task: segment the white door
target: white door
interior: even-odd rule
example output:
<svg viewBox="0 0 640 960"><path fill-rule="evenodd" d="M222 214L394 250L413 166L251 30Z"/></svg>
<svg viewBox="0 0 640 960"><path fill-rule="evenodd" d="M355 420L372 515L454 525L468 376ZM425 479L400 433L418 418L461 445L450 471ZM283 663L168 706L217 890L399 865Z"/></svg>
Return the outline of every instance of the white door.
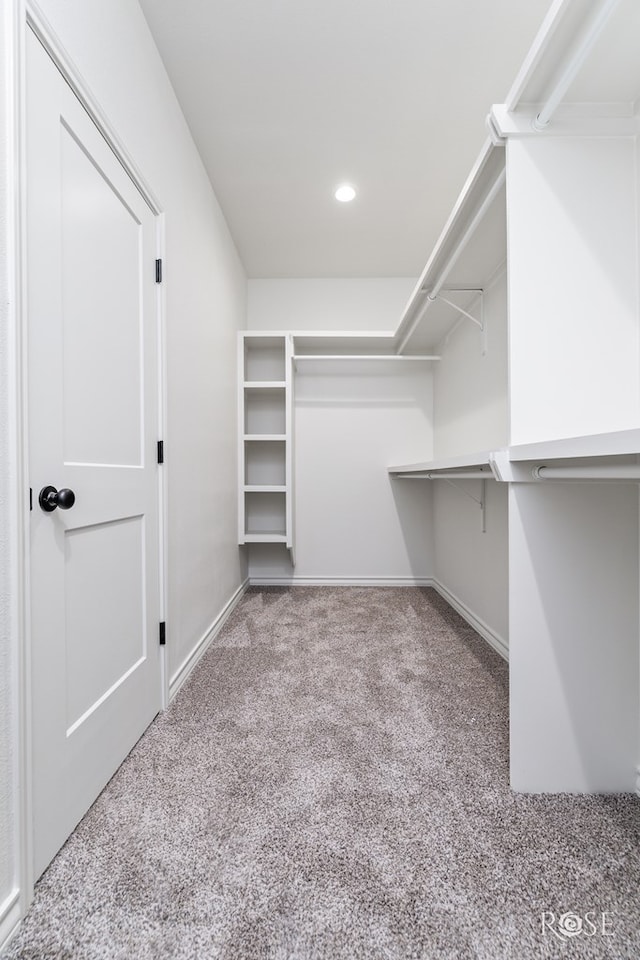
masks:
<svg viewBox="0 0 640 960"><path fill-rule="evenodd" d="M40 875L162 705L159 633L158 402L159 386L157 296L155 278L156 220L144 199L37 39L28 31L27 70L27 243L30 483L33 493L31 521L34 843L35 874ZM55 509L43 511L38 496L46 486L75 493L75 504L66 492Z"/></svg>

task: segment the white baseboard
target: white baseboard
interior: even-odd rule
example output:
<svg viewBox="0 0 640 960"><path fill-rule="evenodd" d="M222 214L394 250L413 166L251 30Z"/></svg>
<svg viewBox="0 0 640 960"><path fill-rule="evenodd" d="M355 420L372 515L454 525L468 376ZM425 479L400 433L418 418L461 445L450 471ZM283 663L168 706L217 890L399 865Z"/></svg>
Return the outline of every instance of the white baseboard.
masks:
<svg viewBox="0 0 640 960"><path fill-rule="evenodd" d="M509 652L508 643L498 634L472 612L467 605L452 593L441 583L436 578L431 582L434 588L450 606L458 612L480 636L482 636L493 649L508 662L509 658Z"/></svg>
<svg viewBox="0 0 640 960"><path fill-rule="evenodd" d="M173 699L194 668L239 602L249 586L248 577L238 588L223 609L197 643L170 680L169 687L169 702Z"/></svg>
<svg viewBox="0 0 640 960"><path fill-rule="evenodd" d="M250 577L250 586L353 586L380 587L384 586L399 587L414 587L418 586L427 587L435 586L432 578L390 577L360 577L356 578L340 577L304 577L293 575L288 577Z"/></svg>
<svg viewBox="0 0 640 960"><path fill-rule="evenodd" d="M12 892L0 906L0 952L2 952L17 931L21 920L20 901L20 891L16 889Z"/></svg>

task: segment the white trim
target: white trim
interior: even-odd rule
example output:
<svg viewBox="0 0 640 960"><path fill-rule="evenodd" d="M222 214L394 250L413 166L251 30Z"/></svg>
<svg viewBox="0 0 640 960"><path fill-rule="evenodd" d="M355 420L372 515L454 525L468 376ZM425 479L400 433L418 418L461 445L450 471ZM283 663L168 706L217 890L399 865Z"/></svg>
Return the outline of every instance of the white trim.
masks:
<svg viewBox="0 0 640 960"><path fill-rule="evenodd" d="M164 463L158 467L157 489L158 501L159 593L160 621L167 622L169 618L168 599L169 569L169 545L168 536L169 526L168 471L166 458L168 442L168 410L167 387L168 381L166 311L166 272L163 268L162 282L156 285L157 351L157 392L158 414L157 418L158 440L163 440ZM169 657L167 645L162 648L160 657L161 669L161 705L164 710L169 702ZM160 258L164 267L166 244L165 213L161 212L156 214L156 258Z"/></svg>
<svg viewBox="0 0 640 960"><path fill-rule="evenodd" d="M20 897L20 891L16 888L5 900L0 906L0 953L4 950L18 930L21 920Z"/></svg>
<svg viewBox="0 0 640 960"><path fill-rule="evenodd" d="M9 513L11 562L10 597L12 678L10 682L14 698L12 739L15 761L12 765L14 817L14 881L16 888L0 909L0 942L27 912L33 897L32 817L31 812L32 781L31 730L29 540L27 374L26 297L26 219L25 30L26 14L24 0L5 5L5 23L6 83L7 183L14 201L7 209L7 234L13 240L9 244L7 269L8 291L8 349L6 361L8 410L8 472L10 476Z"/></svg>
<svg viewBox="0 0 640 960"><path fill-rule="evenodd" d="M172 700L206 651L208 647L220 631L222 627L239 602L250 585L248 577L238 588L210 626L199 640L170 680L169 687L169 700Z"/></svg>
<svg viewBox="0 0 640 960"><path fill-rule="evenodd" d="M493 630L482 620L473 613L468 606L444 586L441 582L434 578L431 584L434 588L446 602L462 616L467 622L507 663L509 659L509 650L506 640Z"/></svg>
<svg viewBox="0 0 640 960"><path fill-rule="evenodd" d="M293 575L282 577L250 577L249 582L250 586L332 586L345 587L352 586L375 587L429 587L434 586L434 581L430 578L394 577L306 577Z"/></svg>

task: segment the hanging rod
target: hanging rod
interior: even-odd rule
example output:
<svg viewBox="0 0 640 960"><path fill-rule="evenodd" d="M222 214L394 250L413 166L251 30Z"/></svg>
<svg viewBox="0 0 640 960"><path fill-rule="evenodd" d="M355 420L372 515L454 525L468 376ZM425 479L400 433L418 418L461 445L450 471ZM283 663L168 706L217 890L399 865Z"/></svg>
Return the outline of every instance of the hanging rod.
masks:
<svg viewBox="0 0 640 960"><path fill-rule="evenodd" d="M640 482L640 464L629 464L625 465L575 466L571 467L551 467L544 465L538 465L532 469L532 474L535 479L544 480L590 480L633 481Z"/></svg>
<svg viewBox="0 0 640 960"><path fill-rule="evenodd" d="M426 301L419 310L402 340L397 352L401 354L430 305L434 302L445 283L447 276L458 260L499 193L506 179L506 168L503 168L485 198L449 257L437 280L427 294Z"/></svg>
<svg viewBox="0 0 640 960"><path fill-rule="evenodd" d="M319 360L351 360L396 361L434 361L442 359L437 355L404 355L400 356L395 354L371 355L366 354L358 355L336 354L323 355L303 354L294 354L292 358L294 361Z"/></svg>
<svg viewBox="0 0 640 960"><path fill-rule="evenodd" d="M492 479L493 475L491 471L441 471L437 472L431 471L418 472L409 474L395 474L397 479L426 479L431 480L442 479L446 480L457 479L459 480L464 479Z"/></svg>
<svg viewBox="0 0 640 960"><path fill-rule="evenodd" d="M467 471L459 470L442 470L437 472L433 471L427 471L410 474L399 474L393 475L398 479L416 479L443 480L473 500L480 508L481 532L486 533L486 480L494 478L492 471L472 470ZM480 498L473 495L469 490L459 486L455 481L462 480L480 480Z"/></svg>
<svg viewBox="0 0 640 960"><path fill-rule="evenodd" d="M603 0L584 33L567 65L557 80L553 89L542 108L533 121L533 128L539 131L545 130L549 124L553 115L581 68L584 62L597 40L609 17L620 0Z"/></svg>

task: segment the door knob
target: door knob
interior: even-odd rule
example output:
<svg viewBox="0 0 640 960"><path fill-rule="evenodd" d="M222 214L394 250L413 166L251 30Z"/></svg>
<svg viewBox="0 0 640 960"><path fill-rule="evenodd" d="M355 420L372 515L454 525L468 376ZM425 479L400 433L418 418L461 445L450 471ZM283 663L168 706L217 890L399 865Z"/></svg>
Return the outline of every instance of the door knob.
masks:
<svg viewBox="0 0 640 960"><path fill-rule="evenodd" d="M63 510L67 510L74 506L75 500L75 494L70 488L64 488L59 491L54 487L49 485L42 488L39 495L39 503L42 510L46 512L52 512L58 507Z"/></svg>

